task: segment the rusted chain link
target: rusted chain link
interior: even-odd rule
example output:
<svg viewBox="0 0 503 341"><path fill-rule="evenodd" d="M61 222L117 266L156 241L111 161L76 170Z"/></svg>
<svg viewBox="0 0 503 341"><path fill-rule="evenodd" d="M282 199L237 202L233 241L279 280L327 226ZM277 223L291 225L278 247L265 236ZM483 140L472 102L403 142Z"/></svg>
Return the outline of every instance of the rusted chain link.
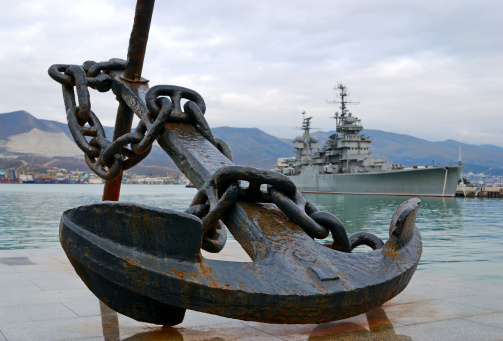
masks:
<svg viewBox="0 0 503 341"><path fill-rule="evenodd" d="M159 100L160 106L155 113L149 113L143 116L135 131L121 136L113 142L106 139L104 130L99 120L92 111L88 87L104 92L110 90L112 85L112 80L108 73L112 70L125 70L126 61L119 59L111 59L110 61L97 63L92 61L85 62L82 66L76 65L57 64L50 67L48 71L49 75L63 86L63 95L66 109L69 129L76 143L85 154L86 163L98 176L106 180L115 179L123 170L127 170L137 164L149 154L152 144L161 131L168 119L171 111L171 102L166 99ZM76 103L74 87L76 89L78 106ZM128 144L132 148L127 148Z"/></svg>
<svg viewBox="0 0 503 341"><path fill-rule="evenodd" d="M81 67L86 73L87 85L96 90L102 92L106 92L110 90L112 85L112 80L108 73L109 71L116 70L125 70L126 62L125 60L113 58L108 61L97 63L93 61L86 61ZM48 70L49 76L59 83L66 86L76 86L75 79L65 73L68 68L72 66L67 64L54 64Z"/></svg>
<svg viewBox="0 0 503 341"><path fill-rule="evenodd" d="M194 198L189 208L184 212L198 216L202 220L203 226L203 236L201 248L209 252L217 253L223 249L227 239L225 226L221 220L238 199L239 189L239 184L236 182L230 185L223 194L219 197L212 178L203 185Z"/></svg>
<svg viewBox="0 0 503 341"><path fill-rule="evenodd" d="M209 141L223 154L231 161L233 160L231 151L227 144L222 140L214 137L208 124L204 116L206 110L206 106L204 100L200 94L193 90L187 88L171 85L159 85L153 87L148 90L145 96L146 106L151 113L158 113L161 109L161 102L165 95L170 98L172 105L168 120L171 122L186 123L192 124L197 131ZM187 100L182 109L181 103L182 99Z"/></svg>
<svg viewBox="0 0 503 341"><path fill-rule="evenodd" d="M363 245L364 245L368 246L374 250L376 250L382 248L384 244L382 240L373 234L366 232L356 232L349 237L350 246L352 250L358 246Z"/></svg>
<svg viewBox="0 0 503 341"><path fill-rule="evenodd" d="M210 252L218 252L225 246L226 236L224 235L225 227L221 220L224 219L225 215L233 206L237 200L245 200L257 202L271 202L267 193L260 190L260 184L268 184L276 186L290 193L296 190L295 187L287 177L277 177L278 173L260 170L253 168L237 166L229 166L220 169L203 185L194 198L190 208L184 212L198 216L203 221L203 230L204 234L202 244L203 249ZM244 180L249 182L248 188L244 188L240 187L239 180Z"/></svg>

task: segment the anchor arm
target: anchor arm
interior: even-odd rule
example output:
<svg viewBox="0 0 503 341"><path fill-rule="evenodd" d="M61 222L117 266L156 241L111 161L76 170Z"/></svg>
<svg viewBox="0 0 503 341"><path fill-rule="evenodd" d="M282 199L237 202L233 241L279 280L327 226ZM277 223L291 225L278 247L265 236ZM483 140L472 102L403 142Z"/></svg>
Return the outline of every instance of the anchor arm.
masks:
<svg viewBox="0 0 503 341"><path fill-rule="evenodd" d="M292 232L282 228L275 231L277 240L282 241L283 248L271 251L268 258L248 263L207 260L199 256L199 248L194 242L202 232L201 223L195 217L138 205L132 206L126 203L100 203L66 211L62 219L62 239L66 250L72 250L70 259L83 279L95 293L105 286L92 283L104 283L108 286L130 292L161 304L201 311L239 319L278 323L319 323L357 315L383 303L396 295L405 288L416 268L421 252L421 242L417 228L413 227L411 239L401 248L394 251L384 248L367 253L353 254L335 251L320 245L316 248L306 250L294 247L306 235L302 230ZM259 208L261 215L267 215L267 206ZM150 318L140 317L143 321L155 322ZM111 294L107 292L103 297L108 299ZM97 273L104 279L94 278ZM129 315L140 319L137 314ZM179 249L183 243L188 246Z"/></svg>

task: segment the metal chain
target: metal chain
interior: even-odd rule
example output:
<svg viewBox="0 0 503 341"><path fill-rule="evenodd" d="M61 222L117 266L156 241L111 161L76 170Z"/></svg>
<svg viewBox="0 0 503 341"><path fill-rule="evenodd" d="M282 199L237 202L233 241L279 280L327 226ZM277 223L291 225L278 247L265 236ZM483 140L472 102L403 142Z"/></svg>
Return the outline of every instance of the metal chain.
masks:
<svg viewBox="0 0 503 341"><path fill-rule="evenodd" d="M331 233L333 241L331 248L343 252L350 252L359 245L367 245L375 249L382 247L383 243L377 236L364 232L355 233L348 238L344 226L337 217L330 213L321 211L302 194L296 188L292 180L286 176L272 171L261 170L249 167L229 166L220 169L203 185L196 195L190 208L184 212L198 216L203 221L203 237L202 248L211 252L219 252L225 244L225 235L220 231L224 231L221 219L225 219L225 215L238 200L267 203L273 203L291 220L302 228L311 238L324 239ZM248 187L240 186L239 181L246 181L250 183ZM261 190L260 185L268 184L267 193Z"/></svg>
<svg viewBox="0 0 503 341"><path fill-rule="evenodd" d="M186 88L173 85L158 85L149 89L145 96L146 106L151 113L159 113L161 109L161 101L166 98L161 96L167 96L171 99L172 107L169 116L169 122L189 123L193 125L196 130L210 142L224 155L231 161L233 161L231 151L228 145L222 140L214 137L208 124L204 116L206 110L206 106L204 100L200 94L193 90ZM182 99L188 100L184 105L182 111L181 103Z"/></svg>
<svg viewBox="0 0 503 341"><path fill-rule="evenodd" d="M91 109L90 97L88 87L104 92L109 91L112 85L112 80L108 73L112 70L125 70L126 61L119 59L112 59L109 61L97 63L93 61L87 61L82 66L61 64L52 65L48 71L49 75L63 86L63 94L65 105L67 109L67 120L70 131L76 143L85 154L85 160L90 169L100 177L106 180L114 179L124 170L129 169L137 164L149 154L153 143L162 130L169 117L171 110L171 102L166 99L160 99L160 108L154 113L150 112L143 116L135 130L120 137L112 142L106 138L105 132L99 120ZM76 89L78 105L76 104L74 88ZM128 144L132 148L127 148Z"/></svg>
<svg viewBox="0 0 503 341"><path fill-rule="evenodd" d="M112 80L108 73L112 70L125 70L126 61L112 58L111 61L98 63L91 61L86 62L81 66L75 65L57 64L50 67L48 72L51 77L62 85L69 129L76 143L85 154L86 163L97 175L106 180L111 180L118 176L122 170L127 170L143 160L149 153L155 140L167 122L175 122L192 124L196 130L232 161L232 152L224 141L214 137L204 115L206 108L204 100L198 93L190 89L171 85L163 85L155 86L148 90L145 96L148 113L142 117L134 132L123 135L112 142L106 139L105 132L99 120L91 109L88 86L103 93L111 89ZM368 245L374 250L382 247L383 243L377 236L364 232L355 233L348 238L344 226L337 217L330 213L321 211L298 191L292 180L286 176L275 172L256 169L250 167L230 166L219 169L199 190L186 212L201 218L203 225L202 249L211 252L219 252L224 246L227 238L225 226L222 221L229 210L239 200L268 203L273 203L291 220L302 228L311 238L324 239L331 233L333 241L331 248L344 252L350 252L359 245ZM240 185L239 181L247 181L250 185L245 188ZM267 193L261 190L261 185L267 185ZM188 100L184 105L182 111L181 104L182 99ZM78 105L76 104L74 88L76 88Z"/></svg>
<svg viewBox="0 0 503 341"><path fill-rule="evenodd" d="M91 109L90 97L88 87L104 92L109 91L112 86L112 80L108 73L113 70L125 70L126 61L119 59L112 59L105 62L86 61L82 66L77 65L57 64L51 66L48 71L49 75L62 85L68 124L71 133L76 143L85 154L86 163L98 176L106 180L115 179L122 171L130 168L137 164L149 154L153 143L168 121L175 122L189 123L225 155L232 162L232 152L225 142L214 137L204 117L206 107L202 96L190 89L169 85L156 86L148 90L145 97L148 113L144 115L135 130L120 137L113 142L107 139L103 128L99 120ZM181 105L182 98L189 100L184 104L182 112ZM78 106L75 100L75 89L77 94Z"/></svg>
<svg viewBox="0 0 503 341"><path fill-rule="evenodd" d="M239 184L236 182L230 185L221 197L218 194L212 178L203 185L194 198L189 208L184 212L195 215L200 218L203 224L203 235L201 248L209 252L217 253L223 249L227 238L225 226L221 220L238 199L239 191Z"/></svg>
<svg viewBox="0 0 503 341"><path fill-rule="evenodd" d="M366 245L370 247L374 250L381 248L384 244L381 239L373 234L366 232L358 232L353 234L348 237L345 229L341 221L334 215L328 212L321 211L302 194L298 190L293 197L287 196L276 188L269 186L268 191L273 201L283 213L304 230L312 238L322 239L327 238L329 231L332 235L333 242L330 248L344 252L350 252L359 245Z"/></svg>

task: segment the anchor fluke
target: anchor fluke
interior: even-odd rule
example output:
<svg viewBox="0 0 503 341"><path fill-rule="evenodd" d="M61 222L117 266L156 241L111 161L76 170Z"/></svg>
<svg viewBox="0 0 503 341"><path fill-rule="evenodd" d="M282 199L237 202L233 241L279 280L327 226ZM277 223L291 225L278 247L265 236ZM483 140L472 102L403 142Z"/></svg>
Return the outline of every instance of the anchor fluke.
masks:
<svg viewBox="0 0 503 341"><path fill-rule="evenodd" d="M401 204L393 214L389 230L390 238L387 244L392 245L396 248L399 248L405 245L412 237L416 219L417 213L419 209L421 201L416 198L412 198Z"/></svg>
<svg viewBox="0 0 503 341"><path fill-rule="evenodd" d="M171 305L141 294L140 288L146 285L144 271L163 271L160 262L168 257L171 262L196 264L199 260L202 231L202 223L197 217L184 213L125 203L103 202L95 204L83 206L64 212L60 225L60 241L77 273L92 292L103 302L115 311L140 321L171 326L182 323L186 309ZM142 262L141 268L138 262Z"/></svg>

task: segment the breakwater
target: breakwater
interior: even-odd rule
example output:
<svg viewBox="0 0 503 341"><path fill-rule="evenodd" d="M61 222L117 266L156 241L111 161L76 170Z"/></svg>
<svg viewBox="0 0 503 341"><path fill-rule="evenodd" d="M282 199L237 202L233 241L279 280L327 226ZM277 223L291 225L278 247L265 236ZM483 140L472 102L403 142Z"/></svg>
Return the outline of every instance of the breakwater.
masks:
<svg viewBox="0 0 503 341"><path fill-rule="evenodd" d="M456 197L468 197L491 198L503 198L503 187L490 187L482 186L478 187L458 186L456 192Z"/></svg>

